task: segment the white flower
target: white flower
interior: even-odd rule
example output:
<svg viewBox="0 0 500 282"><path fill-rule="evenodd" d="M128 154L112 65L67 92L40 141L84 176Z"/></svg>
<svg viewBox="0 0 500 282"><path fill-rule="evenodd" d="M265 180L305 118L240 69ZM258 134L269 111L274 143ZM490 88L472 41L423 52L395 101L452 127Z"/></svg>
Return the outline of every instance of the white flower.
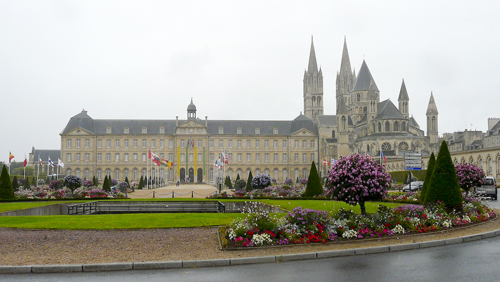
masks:
<svg viewBox="0 0 500 282"><path fill-rule="evenodd" d="M351 230L344 232L342 235L343 238L348 239L356 238L357 236L357 232L354 230Z"/></svg>
<svg viewBox="0 0 500 282"><path fill-rule="evenodd" d="M254 234L251 241L252 241L253 244L257 246L260 246L264 244L271 244L272 242L271 236L269 234L265 233L264 233L260 235L258 234Z"/></svg>
<svg viewBox="0 0 500 282"><path fill-rule="evenodd" d="M405 232L404 228L399 224L395 226L392 230L393 233L396 234L404 234Z"/></svg>

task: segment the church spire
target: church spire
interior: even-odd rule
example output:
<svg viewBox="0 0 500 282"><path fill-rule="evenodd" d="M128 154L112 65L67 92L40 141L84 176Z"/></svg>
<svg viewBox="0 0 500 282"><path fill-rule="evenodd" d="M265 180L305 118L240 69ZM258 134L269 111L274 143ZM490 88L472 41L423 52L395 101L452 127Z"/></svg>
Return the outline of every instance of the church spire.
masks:
<svg viewBox="0 0 500 282"><path fill-rule="evenodd" d="M344 37L344 42L341 63L340 70L337 74L336 87L336 104L337 104L336 108L338 113L341 102L346 103L348 100L356 78L355 73L351 68L348 50L346 41L346 37Z"/></svg>
<svg viewBox="0 0 500 282"><path fill-rule="evenodd" d="M342 55L340 71L341 73L350 74L351 74L351 67L348 50L346 42L346 37L344 37L344 42Z"/></svg>
<svg viewBox="0 0 500 282"><path fill-rule="evenodd" d="M317 63L314 46L313 37L311 37L311 44L309 60L308 68L307 72L311 74L314 73L318 73L318 68Z"/></svg>
<svg viewBox="0 0 500 282"><path fill-rule="evenodd" d="M403 79L399 95L398 100L399 101L409 101L409 98L405 84L404 79Z"/></svg>
<svg viewBox="0 0 500 282"><path fill-rule="evenodd" d="M426 115L437 115L438 113L437 107L433 96L433 94L431 91L431 95L428 106L426 113Z"/></svg>
<svg viewBox="0 0 500 282"><path fill-rule="evenodd" d="M399 110L407 119L409 116L409 98L405 84L404 79L403 79L399 95L398 99L399 105Z"/></svg>

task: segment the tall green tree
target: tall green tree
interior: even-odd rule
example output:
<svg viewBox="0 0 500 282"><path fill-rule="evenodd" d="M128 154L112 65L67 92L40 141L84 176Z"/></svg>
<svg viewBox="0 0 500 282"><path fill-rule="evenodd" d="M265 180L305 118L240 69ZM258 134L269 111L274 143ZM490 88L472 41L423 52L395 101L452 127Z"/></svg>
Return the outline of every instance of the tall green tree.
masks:
<svg viewBox="0 0 500 282"><path fill-rule="evenodd" d="M127 176L125 179L125 181L128 185L130 188L130 184Z"/></svg>
<svg viewBox="0 0 500 282"><path fill-rule="evenodd" d="M111 190L110 179L106 176L104 180L103 187L103 191L110 192L111 192Z"/></svg>
<svg viewBox="0 0 500 282"><path fill-rule="evenodd" d="M246 191L249 192L252 190L252 185L251 185L253 178L252 172L250 170L248 178L246 185Z"/></svg>
<svg viewBox="0 0 500 282"><path fill-rule="evenodd" d="M240 176L241 175L237 174L237 178L236 178L235 182L239 180L240 180Z"/></svg>
<svg viewBox="0 0 500 282"><path fill-rule="evenodd" d="M440 202L444 204L450 212L453 208L458 211L462 211L462 197L459 182L456 175L455 168L448 149L447 143L444 140L441 144L439 152L435 163L427 193L426 192L425 200L428 204Z"/></svg>
<svg viewBox="0 0 500 282"><path fill-rule="evenodd" d="M142 175L139 181L139 184L138 189L142 189L144 185L143 177Z"/></svg>
<svg viewBox="0 0 500 282"><path fill-rule="evenodd" d="M14 176L12 182L12 186L15 192L16 191L17 191L19 187L17 176Z"/></svg>
<svg viewBox="0 0 500 282"><path fill-rule="evenodd" d="M420 202L424 204L426 204L426 195L428 191L430 182L430 179L432 175L436 160L436 159L433 152L430 157L428 166L424 182L420 196Z"/></svg>
<svg viewBox="0 0 500 282"><path fill-rule="evenodd" d="M304 197L312 197L323 194L323 189L319 175L314 161L313 160L311 167L305 192L304 193Z"/></svg>
<svg viewBox="0 0 500 282"><path fill-rule="evenodd" d="M8 171L6 166L4 164L0 177L0 199L13 199L14 197L14 192Z"/></svg>

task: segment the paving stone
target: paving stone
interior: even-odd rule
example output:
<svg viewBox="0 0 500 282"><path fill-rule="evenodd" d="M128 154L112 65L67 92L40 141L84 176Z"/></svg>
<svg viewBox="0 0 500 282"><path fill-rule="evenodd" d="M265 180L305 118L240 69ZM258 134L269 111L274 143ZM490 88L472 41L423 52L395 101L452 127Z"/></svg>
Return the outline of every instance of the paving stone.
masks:
<svg viewBox="0 0 500 282"><path fill-rule="evenodd" d="M356 253L354 249L347 249L345 250L339 250L327 251L317 252L317 258L327 258L332 257L351 256L356 254Z"/></svg>
<svg viewBox="0 0 500 282"><path fill-rule="evenodd" d="M420 248L423 248L432 247L445 245L445 241L443 240L433 240L435 241L430 241L418 243L420 244Z"/></svg>
<svg viewBox="0 0 500 282"><path fill-rule="evenodd" d="M445 240L445 244L448 245L454 244L463 243L463 237L457 237L459 238L455 238L447 239Z"/></svg>
<svg viewBox="0 0 500 282"><path fill-rule="evenodd" d="M271 263L275 262L276 258L275 256L265 256L263 257L253 257L235 258L231 258L230 260L230 264L233 265L251 264L266 263Z"/></svg>
<svg viewBox="0 0 500 282"><path fill-rule="evenodd" d="M0 266L0 274L16 274L27 273L31 273L32 267L33 266L11 266L5 265L7 266Z"/></svg>
<svg viewBox="0 0 500 282"><path fill-rule="evenodd" d="M304 253L300 254L288 254L280 256L276 256L276 261L291 261L298 260L315 259L316 257L316 253Z"/></svg>
<svg viewBox="0 0 500 282"><path fill-rule="evenodd" d="M200 267L219 266L225 266L230 265L230 259L214 259L212 260L195 260L183 261L183 266L184 268L189 267Z"/></svg>
<svg viewBox="0 0 500 282"><path fill-rule="evenodd" d="M109 271L124 270L128 270L132 269L133 265L132 261L129 263L114 263L94 264L84 264L83 266L83 270L84 272L101 271Z"/></svg>
<svg viewBox="0 0 500 282"><path fill-rule="evenodd" d="M183 262L181 261L154 261L150 262L134 262L133 265L133 269L161 269L178 268L182 268L183 266Z"/></svg>
<svg viewBox="0 0 500 282"><path fill-rule="evenodd" d="M479 235L474 235L466 236L462 237L465 243L466 242L467 242L479 240L482 238L481 234L477 234Z"/></svg>
<svg viewBox="0 0 500 282"><path fill-rule="evenodd" d="M420 244L418 243L408 243L410 244L405 244L391 245L390 244L389 249L391 252L398 251L402 251L407 250L418 249L420 248Z"/></svg>
<svg viewBox="0 0 500 282"><path fill-rule="evenodd" d="M374 247L366 248L355 249L356 256L357 255L369 254L378 253L389 252L389 246L382 246L378 247Z"/></svg>
<svg viewBox="0 0 500 282"><path fill-rule="evenodd" d="M82 272L83 270L83 265L79 264L64 264L62 265L36 265L32 266L32 272L35 273L54 273L73 272Z"/></svg>

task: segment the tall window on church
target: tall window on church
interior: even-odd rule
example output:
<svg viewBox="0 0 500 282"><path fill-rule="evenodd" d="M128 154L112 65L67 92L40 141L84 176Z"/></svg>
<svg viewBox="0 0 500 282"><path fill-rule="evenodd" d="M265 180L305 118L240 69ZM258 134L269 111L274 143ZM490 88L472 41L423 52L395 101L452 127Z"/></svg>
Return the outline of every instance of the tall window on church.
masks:
<svg viewBox="0 0 500 282"><path fill-rule="evenodd" d="M332 138L335 138L335 130L332 130Z"/></svg>
<svg viewBox="0 0 500 282"><path fill-rule="evenodd" d="M346 118L344 115L342 118L342 129L345 130L346 130Z"/></svg>
<svg viewBox="0 0 500 282"><path fill-rule="evenodd" d="M321 106L321 97L317 97L317 106Z"/></svg>
<svg viewBox="0 0 500 282"><path fill-rule="evenodd" d="M386 132L390 132L390 123L391 122L387 121L385 123L385 130Z"/></svg>
<svg viewBox="0 0 500 282"><path fill-rule="evenodd" d="M357 102L360 102L361 98L361 94L359 93L357 93L357 97L356 98Z"/></svg>
<svg viewBox="0 0 500 282"><path fill-rule="evenodd" d="M437 126L436 125L436 118L434 115L432 118L432 130L435 131L436 131Z"/></svg>
<svg viewBox="0 0 500 282"><path fill-rule="evenodd" d="M382 126L380 122L378 124L378 132L382 132Z"/></svg>
<svg viewBox="0 0 500 282"><path fill-rule="evenodd" d="M399 131L399 123L400 122L396 121L394 123L394 131Z"/></svg>
<svg viewBox="0 0 500 282"><path fill-rule="evenodd" d="M312 105L313 107L316 106L316 97L312 97Z"/></svg>
<svg viewBox="0 0 500 282"><path fill-rule="evenodd" d="M376 131L376 127L374 122L372 125L373 129L373 133L374 132Z"/></svg>
<svg viewBox="0 0 500 282"><path fill-rule="evenodd" d="M406 122L402 122L401 125L401 130L405 132L407 130L406 127Z"/></svg>

